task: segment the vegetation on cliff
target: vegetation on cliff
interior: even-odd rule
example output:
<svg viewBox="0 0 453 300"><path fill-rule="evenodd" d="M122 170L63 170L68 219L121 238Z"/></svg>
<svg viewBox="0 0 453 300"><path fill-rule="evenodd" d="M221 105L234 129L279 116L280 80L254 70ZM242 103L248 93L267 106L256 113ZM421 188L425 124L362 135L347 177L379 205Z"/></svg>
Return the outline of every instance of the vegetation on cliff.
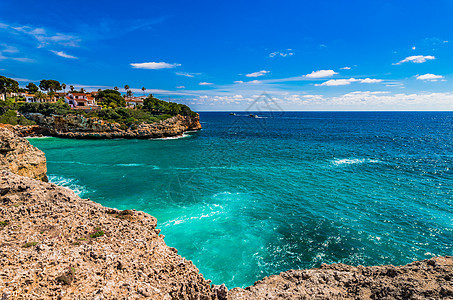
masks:
<svg viewBox="0 0 453 300"><path fill-rule="evenodd" d="M133 104L133 108L126 108L127 101L131 102L132 92L127 84L125 86L126 94L122 95L117 87L110 89L100 90L86 94L85 88L80 89L80 93L84 94L83 98L94 97L98 105L91 107L86 106L85 109L76 109L80 104L72 104L72 107L65 103L71 103L65 100L69 97L66 93L66 84L60 82L56 80L50 79L40 80L39 87L35 84L30 82L25 88L20 88L18 82L11 78L0 76L0 92L4 100L0 102L0 123L15 125L31 125L36 124L26 118L27 114L34 113L39 113L45 116L57 115L61 116L72 115L82 115L88 118L95 118L113 123L119 123L124 129L129 128L134 125L145 123L152 123L170 118L177 115L196 117L197 114L191 110L188 106L172 102L167 102L156 98L151 94L145 99L141 98ZM25 95L19 93L32 93L35 102L25 102ZM71 93L77 92L71 84L70 89ZM63 89L65 93L56 93ZM142 91L145 92L146 88L142 86ZM9 93L10 97L6 97Z"/></svg>
<svg viewBox="0 0 453 300"><path fill-rule="evenodd" d="M153 97L152 95L145 99L143 106L139 106L135 109L131 109L124 107L118 107L116 104L118 99L125 99L112 92L120 93L113 90L106 90L109 92L104 92L99 93L101 98L101 103L106 103L106 109L88 111L71 109L69 105L61 101L54 103L49 102L39 103L33 103L15 102L12 98L5 101L0 101L0 123L16 125L31 125L35 122L26 119L22 114L35 113L39 113L46 116L55 115L82 115L89 118L97 118L102 120L121 124L128 127L134 125L144 123L152 123L166 119L179 114L183 116L196 116L196 113L191 110L188 106L176 103L163 101Z"/></svg>

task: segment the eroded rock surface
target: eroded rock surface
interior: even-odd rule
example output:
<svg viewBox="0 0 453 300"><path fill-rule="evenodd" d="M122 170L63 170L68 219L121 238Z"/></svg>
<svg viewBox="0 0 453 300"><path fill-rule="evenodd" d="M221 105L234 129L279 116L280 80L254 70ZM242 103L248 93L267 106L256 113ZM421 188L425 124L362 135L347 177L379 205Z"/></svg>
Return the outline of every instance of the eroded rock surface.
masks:
<svg viewBox="0 0 453 300"><path fill-rule="evenodd" d="M104 207L86 199L81 199L68 189L20 176L2 170L0 182L0 299L15 299L27 295L26 299L60 298L71 299L141 299L145 297L153 299L213 299L209 280L205 280L193 263L178 255L176 249L167 246L164 241L164 237L156 227L156 219L142 212L132 211L120 211Z"/></svg>
<svg viewBox="0 0 453 300"><path fill-rule="evenodd" d="M162 121L149 124L143 123L130 128L125 128L117 123L112 123L94 118L87 118L81 115L76 115L56 116L58 115L46 116L38 113L26 114L28 119L33 120L43 128L48 131L50 135L68 138L84 138L99 139L103 138L107 139L112 138L134 138L141 139L158 138L179 136L188 131L201 129L201 125L199 121L199 116L193 117L177 115L168 119Z"/></svg>
<svg viewBox="0 0 453 300"><path fill-rule="evenodd" d="M9 170L14 173L36 179L47 181L46 171L47 173L46 160L44 153L32 145L25 139L19 137L6 128L0 128L0 170Z"/></svg>
<svg viewBox="0 0 453 300"><path fill-rule="evenodd" d="M453 299L453 257L439 257L428 260L414 262L405 266L379 266L365 267L361 266L355 267L342 264L324 265L319 269L299 270L291 270L280 274L267 277L244 289L236 288L228 292L228 299L390 299Z"/></svg>

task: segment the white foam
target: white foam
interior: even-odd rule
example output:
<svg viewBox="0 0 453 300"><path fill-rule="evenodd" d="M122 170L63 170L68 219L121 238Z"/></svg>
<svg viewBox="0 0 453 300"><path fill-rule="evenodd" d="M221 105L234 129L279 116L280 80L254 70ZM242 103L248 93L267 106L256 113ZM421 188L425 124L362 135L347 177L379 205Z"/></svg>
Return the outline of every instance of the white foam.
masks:
<svg viewBox="0 0 453 300"><path fill-rule="evenodd" d="M85 186L79 184L77 180L72 178L67 178L62 176L56 175L48 175L49 182L53 183L62 187L72 190L73 192L79 196L81 196L89 191L88 190Z"/></svg>
<svg viewBox="0 0 453 300"><path fill-rule="evenodd" d="M188 134L186 132L181 135L172 137L155 138L149 139L152 140L172 140L186 138L191 136L192 135Z"/></svg>
<svg viewBox="0 0 453 300"><path fill-rule="evenodd" d="M144 166L144 164L136 163L130 163L126 164L116 164L116 166L129 167L133 167Z"/></svg>
<svg viewBox="0 0 453 300"><path fill-rule="evenodd" d="M369 163L379 163L380 161L378 160L362 158L348 158L346 159L336 159L332 161L332 165L333 164L337 166L346 165L360 164Z"/></svg>

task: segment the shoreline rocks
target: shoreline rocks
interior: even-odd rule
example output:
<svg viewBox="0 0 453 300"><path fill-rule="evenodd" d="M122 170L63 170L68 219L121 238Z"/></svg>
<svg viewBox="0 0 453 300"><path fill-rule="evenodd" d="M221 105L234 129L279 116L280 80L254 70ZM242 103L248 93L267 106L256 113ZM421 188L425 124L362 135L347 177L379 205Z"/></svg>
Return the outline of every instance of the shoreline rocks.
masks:
<svg viewBox="0 0 453 300"><path fill-rule="evenodd" d="M42 130L42 132L52 136L67 138L82 139L110 139L114 138L137 139L143 139L160 138L181 136L184 132L188 131L199 130L201 126L198 113L195 117L177 115L165 120L153 123L142 123L129 128L126 128L118 123L112 123L102 120L94 118L87 118L81 115L73 115L59 116L57 115L47 116L37 113L31 113L26 115L27 118L36 122ZM28 133L33 133L33 130L26 130L22 128L27 126L14 126L12 129L21 136ZM35 128L34 131L40 131Z"/></svg>
<svg viewBox="0 0 453 300"><path fill-rule="evenodd" d="M412 263L405 266L389 266L355 267L342 264L324 265L320 268L305 270L291 270L259 280L253 286L228 290L225 285L211 285L211 280L206 280L193 263L178 255L177 250L166 245L154 217L143 212L132 210L122 211L105 207L88 199L82 199L68 189L32 178L45 179L45 157L42 152L8 130L0 128L0 241L0 299L191 299L231 300L236 299L453 299L453 257L447 256Z"/></svg>
<svg viewBox="0 0 453 300"><path fill-rule="evenodd" d="M27 140L18 137L12 132L4 128L0 128L0 170L9 170L14 173L24 176L44 181L47 181L47 177L46 172L47 172L46 159L43 152L30 144Z"/></svg>

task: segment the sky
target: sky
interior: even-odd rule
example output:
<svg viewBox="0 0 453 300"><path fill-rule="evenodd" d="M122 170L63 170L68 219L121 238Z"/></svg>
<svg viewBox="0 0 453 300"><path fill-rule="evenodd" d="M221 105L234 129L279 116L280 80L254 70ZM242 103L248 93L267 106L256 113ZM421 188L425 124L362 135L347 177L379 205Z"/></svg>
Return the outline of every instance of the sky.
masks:
<svg viewBox="0 0 453 300"><path fill-rule="evenodd" d="M67 85L93 90L129 85L136 96L144 95L141 88L159 98L186 104L197 111L227 111L252 110L256 99L263 95L280 109L289 111L336 110L453 110L453 0L423 1L419 0L379 1L335 1L331 0L307 1L224 1L220 0L202 1L134 1L61 1L1 0L0 5L0 75L15 78L21 86L44 79L55 79Z"/></svg>

